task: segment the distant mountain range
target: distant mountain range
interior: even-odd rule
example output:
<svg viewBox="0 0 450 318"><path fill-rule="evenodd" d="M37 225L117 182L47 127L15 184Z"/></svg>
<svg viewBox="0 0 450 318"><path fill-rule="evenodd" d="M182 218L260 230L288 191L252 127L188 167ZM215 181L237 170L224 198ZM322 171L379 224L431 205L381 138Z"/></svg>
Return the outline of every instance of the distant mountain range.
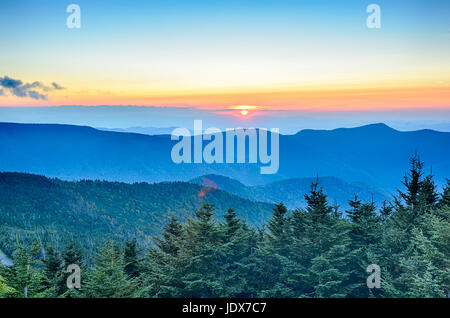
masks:
<svg viewBox="0 0 450 318"><path fill-rule="evenodd" d="M260 175L259 164L174 164L170 155L172 147L177 141L172 141L168 135L151 136L140 134L103 131L88 127L64 125L0 123L0 171L13 171L39 174L68 180L91 179L99 179L111 181L136 182L187 181L203 175L214 174L227 176L248 185L261 185L280 180L287 179L321 176L334 176L348 183L360 183L389 192L400 186L400 179L407 170L409 158L417 151L426 163L427 173L431 167L438 183L443 183L450 173L450 133L425 130L406 132L397 131L383 124L376 124L354 128L346 128L331 130L303 130L294 135L280 135L280 160L278 173L273 175Z"/></svg>
<svg viewBox="0 0 450 318"><path fill-rule="evenodd" d="M36 175L17 173L0 173L0 250L10 255L16 247L16 240L30 244L37 239L44 243L50 242L59 248L74 237L85 248L91 251L100 245L107 238L122 240L137 237L140 243L146 245L151 244L153 235L158 235L171 216L183 221L192 215L203 202L213 203L216 208L216 215L220 220L229 207L233 207L238 215L247 221L249 225L259 225L272 216L272 204L256 202L219 190L212 190L196 184L180 182L167 182L155 184L141 183L128 184L116 182L90 181L68 182Z"/></svg>
<svg viewBox="0 0 450 318"><path fill-rule="evenodd" d="M106 131L123 132L136 133L148 135L170 135L174 129L178 128L176 127L159 128L157 127L144 127L136 126L138 127L120 128L97 128L97 129Z"/></svg>
<svg viewBox="0 0 450 318"><path fill-rule="evenodd" d="M373 201L378 204L382 204L383 201L392 199L389 194L374 188L370 188L366 185L348 183L336 177L304 178L287 179L258 186L247 186L236 180L224 176L216 175L206 175L192 180L189 182L213 188L223 190L235 195L255 201L274 203L283 202L288 208L292 209L306 206L304 194L309 193L312 182L318 182L328 197L330 203L339 205L341 209L345 209L349 208L348 201L354 198L355 193L361 201L369 202Z"/></svg>

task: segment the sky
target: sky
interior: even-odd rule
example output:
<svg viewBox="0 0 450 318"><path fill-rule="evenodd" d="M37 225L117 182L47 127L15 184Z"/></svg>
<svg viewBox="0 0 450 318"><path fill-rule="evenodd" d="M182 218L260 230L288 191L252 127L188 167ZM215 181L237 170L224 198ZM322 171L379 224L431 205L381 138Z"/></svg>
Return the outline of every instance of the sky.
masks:
<svg viewBox="0 0 450 318"><path fill-rule="evenodd" d="M215 116L235 115L239 118L255 116L286 117L286 111L298 116L313 113L317 116L335 114L365 114L368 121L375 111L389 119L390 112L403 113L409 122L423 119L450 123L450 0L380 0L248 1L172 1L99 1L95 0L49 1L1 0L0 6L0 107L25 107L73 105L95 106L100 105L123 105L184 107L204 110ZM379 5L381 12L381 29L371 29L366 26L367 6L372 3ZM69 29L66 24L67 7L72 2L81 7L81 28ZM242 105L248 105L249 114L239 116Z"/></svg>

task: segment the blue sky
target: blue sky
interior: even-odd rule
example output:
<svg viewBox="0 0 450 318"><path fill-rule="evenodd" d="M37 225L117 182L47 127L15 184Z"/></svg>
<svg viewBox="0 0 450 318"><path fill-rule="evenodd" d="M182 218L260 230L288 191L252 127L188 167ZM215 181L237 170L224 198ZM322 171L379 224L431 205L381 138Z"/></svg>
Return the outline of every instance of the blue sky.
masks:
<svg viewBox="0 0 450 318"><path fill-rule="evenodd" d="M38 81L45 87L57 82L64 90L41 91L45 98L39 99L19 97L0 87L0 106L119 105L167 106L195 108L219 119L221 110L228 110L240 105L255 105L261 110L258 115L270 113L270 118L285 118L285 111L291 111L293 116L305 116L316 110L315 118L325 118L339 112L356 122L390 118L388 114L403 113L406 121L420 121L425 117L436 122L449 122L448 113L450 104L450 1L443 0L333 1L329 0L301 1L170 1L22 1L0 1L0 40L4 45L0 51L1 79L6 77L22 81L24 85ZM377 3L381 9L382 28L374 30L366 27L366 6ZM66 8L71 2L81 6L81 29L68 29Z"/></svg>

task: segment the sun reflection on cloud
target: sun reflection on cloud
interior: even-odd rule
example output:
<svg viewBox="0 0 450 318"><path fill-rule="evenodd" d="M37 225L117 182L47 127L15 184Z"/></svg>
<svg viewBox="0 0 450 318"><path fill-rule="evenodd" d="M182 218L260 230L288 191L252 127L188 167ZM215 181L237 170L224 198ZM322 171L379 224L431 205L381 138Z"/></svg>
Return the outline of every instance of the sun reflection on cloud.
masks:
<svg viewBox="0 0 450 318"><path fill-rule="evenodd" d="M261 108L261 106L257 106L243 105L239 105L231 107L234 109L243 110L252 110Z"/></svg>

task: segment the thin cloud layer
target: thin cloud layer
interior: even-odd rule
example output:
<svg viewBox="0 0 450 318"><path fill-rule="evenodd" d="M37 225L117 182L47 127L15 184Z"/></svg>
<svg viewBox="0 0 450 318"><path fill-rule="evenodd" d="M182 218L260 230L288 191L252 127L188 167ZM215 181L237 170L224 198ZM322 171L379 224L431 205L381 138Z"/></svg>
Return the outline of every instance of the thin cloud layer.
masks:
<svg viewBox="0 0 450 318"><path fill-rule="evenodd" d="M8 94L19 97L24 98L28 97L37 100L47 100L47 92L54 90L61 90L65 88L54 82L49 86L45 85L38 81L30 83L24 83L20 80L11 78L7 76L3 76L5 77L0 77L0 97Z"/></svg>

